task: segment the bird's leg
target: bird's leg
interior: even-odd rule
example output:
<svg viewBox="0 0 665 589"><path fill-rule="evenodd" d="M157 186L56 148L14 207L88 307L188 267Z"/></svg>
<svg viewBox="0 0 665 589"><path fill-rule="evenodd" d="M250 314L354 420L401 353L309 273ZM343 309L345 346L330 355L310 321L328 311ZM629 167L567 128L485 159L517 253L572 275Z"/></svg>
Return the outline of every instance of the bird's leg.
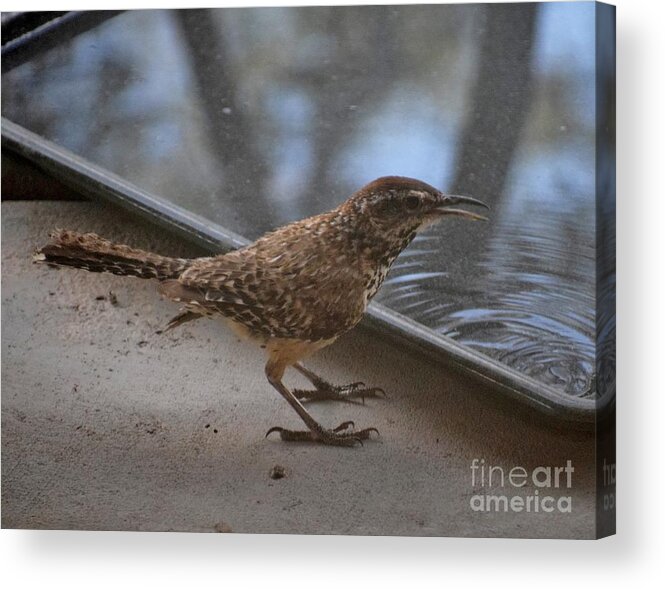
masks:
<svg viewBox="0 0 665 589"><path fill-rule="evenodd" d="M381 395L385 397L385 392L380 387L366 387L363 382L355 382L350 384L337 386L329 383L299 363L297 363L292 366L306 377L314 386L316 390L302 390L296 389L292 391L295 397L302 401L337 400L335 401L354 402L353 399L360 399L364 402L365 397L375 397Z"/></svg>
<svg viewBox="0 0 665 589"><path fill-rule="evenodd" d="M347 421L332 429L327 429L320 425L310 414L301 403L281 381L285 368L269 361L266 367L266 375L271 384L287 401L302 419L309 429L305 431L288 430L280 427L273 427L267 432L266 436L273 432L278 432L283 441L311 441L329 445L344 446L353 446L358 443L362 444L362 440L369 439L372 432L379 433L377 429L372 427L356 431L345 431L355 425L352 421Z"/></svg>

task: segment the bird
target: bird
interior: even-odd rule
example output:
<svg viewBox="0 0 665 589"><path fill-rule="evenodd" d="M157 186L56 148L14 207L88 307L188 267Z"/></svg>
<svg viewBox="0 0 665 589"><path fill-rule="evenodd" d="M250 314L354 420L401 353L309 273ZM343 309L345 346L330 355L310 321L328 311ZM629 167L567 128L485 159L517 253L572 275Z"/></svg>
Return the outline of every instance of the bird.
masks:
<svg viewBox="0 0 665 589"><path fill-rule="evenodd" d="M55 230L50 235L50 242L34 253L33 261L55 267L67 267L157 280L160 295L182 305L180 312L169 322L164 331L203 317L222 318L239 335L256 343L267 352L265 374L270 385L280 393L306 425L304 431L273 426L266 435L277 432L283 442L307 441L336 446L356 446L379 432L374 426L357 430L351 420L332 428L322 426L305 407L305 402L320 400L353 401L383 394L380 387L366 387L361 381L337 387L306 368L302 362L356 326L384 281L394 261L420 231L445 218L455 216L470 220L488 220L483 216L456 205L490 207L473 197L447 194L420 180L398 176L385 176L369 182L332 210L285 225L269 232L245 247L218 255L188 259L164 256L109 241L93 233L81 233L69 230ZM291 390L282 382L285 371L292 366L312 383L314 390Z"/></svg>

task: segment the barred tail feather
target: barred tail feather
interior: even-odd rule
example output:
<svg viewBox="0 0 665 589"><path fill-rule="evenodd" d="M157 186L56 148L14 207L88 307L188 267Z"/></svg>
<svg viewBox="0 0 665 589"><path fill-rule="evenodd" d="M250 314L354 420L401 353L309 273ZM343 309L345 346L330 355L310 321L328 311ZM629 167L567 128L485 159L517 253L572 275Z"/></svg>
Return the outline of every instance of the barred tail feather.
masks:
<svg viewBox="0 0 665 589"><path fill-rule="evenodd" d="M115 244L92 233L83 234L67 230L56 230L50 235L51 242L36 252L33 258L34 262L43 263L56 267L65 266L83 269L92 272L106 272L118 275L163 280L176 278L190 265L190 260L179 258L171 258L132 248L126 245Z"/></svg>

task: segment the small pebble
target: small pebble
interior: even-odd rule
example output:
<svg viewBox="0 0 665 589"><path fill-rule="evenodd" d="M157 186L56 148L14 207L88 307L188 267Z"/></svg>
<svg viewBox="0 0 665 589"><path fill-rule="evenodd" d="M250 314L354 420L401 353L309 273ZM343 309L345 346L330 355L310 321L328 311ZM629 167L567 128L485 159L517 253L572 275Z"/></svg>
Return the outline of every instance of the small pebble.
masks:
<svg viewBox="0 0 665 589"><path fill-rule="evenodd" d="M276 480L284 478L286 475L286 470L283 466L279 465L274 465L276 466L272 467L269 473L270 478Z"/></svg>

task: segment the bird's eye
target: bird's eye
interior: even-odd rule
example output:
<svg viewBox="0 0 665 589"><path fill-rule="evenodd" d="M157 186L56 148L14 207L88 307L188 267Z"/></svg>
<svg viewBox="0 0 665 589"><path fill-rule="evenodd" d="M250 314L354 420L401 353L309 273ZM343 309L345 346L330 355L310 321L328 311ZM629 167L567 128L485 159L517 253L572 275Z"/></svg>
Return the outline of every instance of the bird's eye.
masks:
<svg viewBox="0 0 665 589"><path fill-rule="evenodd" d="M413 211L417 210L420 206L421 202L419 197L415 196L408 196L405 200L405 205L407 209L408 210Z"/></svg>

